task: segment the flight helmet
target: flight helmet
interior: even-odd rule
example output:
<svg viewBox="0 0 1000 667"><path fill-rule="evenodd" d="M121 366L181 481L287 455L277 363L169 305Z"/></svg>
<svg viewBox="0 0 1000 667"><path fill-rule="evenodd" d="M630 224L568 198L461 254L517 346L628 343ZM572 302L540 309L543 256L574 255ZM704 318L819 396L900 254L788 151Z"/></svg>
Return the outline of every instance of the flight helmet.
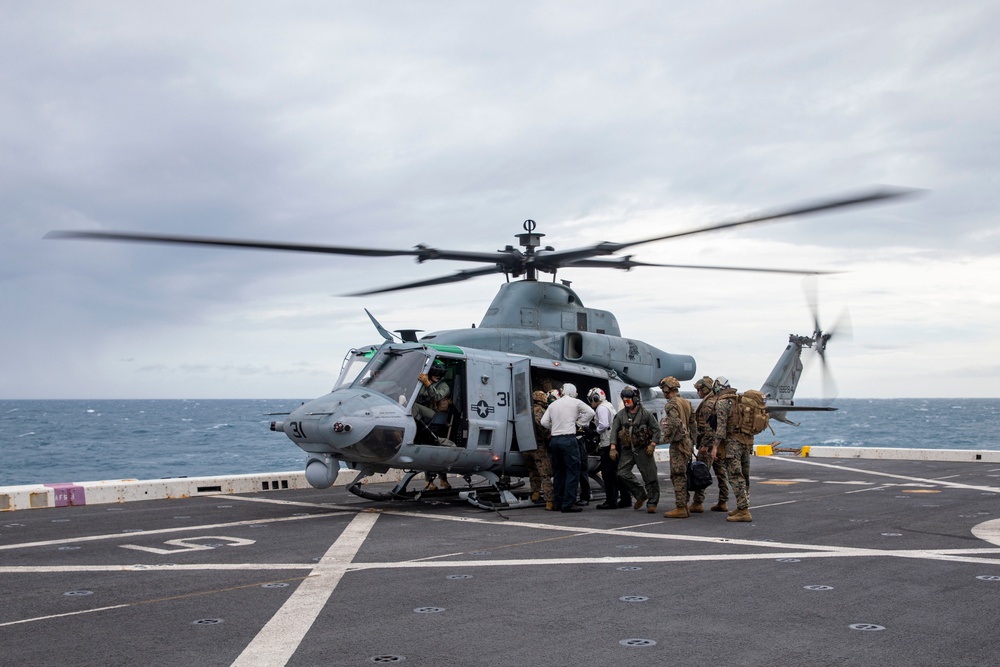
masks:
<svg viewBox="0 0 1000 667"><path fill-rule="evenodd" d="M640 404L640 399L639 392L635 387L627 386L620 391L620 397L627 409Z"/></svg>
<svg viewBox="0 0 1000 667"><path fill-rule="evenodd" d="M440 359L435 359L432 364L428 372L428 377L434 377L443 378L445 374L446 368L444 362Z"/></svg>

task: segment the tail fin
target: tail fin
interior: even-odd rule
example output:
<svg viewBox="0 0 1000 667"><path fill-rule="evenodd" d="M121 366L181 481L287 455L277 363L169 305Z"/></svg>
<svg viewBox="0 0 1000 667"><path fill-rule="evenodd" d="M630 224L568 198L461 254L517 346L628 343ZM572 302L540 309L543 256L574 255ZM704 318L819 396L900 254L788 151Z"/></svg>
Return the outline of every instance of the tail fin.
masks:
<svg viewBox="0 0 1000 667"><path fill-rule="evenodd" d="M767 407L771 419L795 426L799 424L787 419L787 412L793 411L812 410L828 411L835 408L794 406L793 398L803 370L801 355L804 347L812 348L817 342L817 337L791 335L787 346L759 391L768 397ZM825 348L825 340L818 344Z"/></svg>

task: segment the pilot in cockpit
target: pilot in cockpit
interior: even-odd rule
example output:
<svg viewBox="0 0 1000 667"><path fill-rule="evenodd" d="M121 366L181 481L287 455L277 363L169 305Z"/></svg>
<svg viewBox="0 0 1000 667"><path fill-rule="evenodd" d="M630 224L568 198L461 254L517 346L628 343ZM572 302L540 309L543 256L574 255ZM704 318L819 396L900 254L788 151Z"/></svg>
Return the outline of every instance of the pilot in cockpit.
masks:
<svg viewBox="0 0 1000 667"><path fill-rule="evenodd" d="M440 420L439 416L448 411L450 400L451 390L444 378L446 369L444 362L440 359L435 359L427 373L421 373L417 379L423 384L414 405L415 416L419 416L428 424L433 424L436 419Z"/></svg>

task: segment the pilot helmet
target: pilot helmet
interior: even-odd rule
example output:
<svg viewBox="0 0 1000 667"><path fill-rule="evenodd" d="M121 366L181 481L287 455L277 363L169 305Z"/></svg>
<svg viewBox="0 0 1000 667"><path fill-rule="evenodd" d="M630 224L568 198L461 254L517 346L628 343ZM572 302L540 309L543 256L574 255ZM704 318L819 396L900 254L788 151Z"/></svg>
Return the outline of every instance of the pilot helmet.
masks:
<svg viewBox="0 0 1000 667"><path fill-rule="evenodd" d="M721 375L716 377L713 384L713 390L717 393L725 389L730 388L730 384L727 378Z"/></svg>
<svg viewBox="0 0 1000 667"><path fill-rule="evenodd" d="M659 385L661 389L665 394L673 390L676 390L680 388L680 382L674 376L669 376L664 378L660 381Z"/></svg>
<svg viewBox="0 0 1000 667"><path fill-rule="evenodd" d="M435 377L442 377L445 375L446 369L444 362L440 359L435 359L430 368L428 372L428 376Z"/></svg>
<svg viewBox="0 0 1000 667"><path fill-rule="evenodd" d="M557 389L551 389L547 395L547 399L548 403L551 403L560 398L561 398L561 392Z"/></svg>
<svg viewBox="0 0 1000 667"><path fill-rule="evenodd" d="M631 408L632 406L640 404L640 398L638 390L635 387L627 386L620 391L620 396L626 408Z"/></svg>
<svg viewBox="0 0 1000 667"><path fill-rule="evenodd" d="M587 398L590 403L600 403L606 401L606 394L601 388L595 387L590 390L587 395Z"/></svg>

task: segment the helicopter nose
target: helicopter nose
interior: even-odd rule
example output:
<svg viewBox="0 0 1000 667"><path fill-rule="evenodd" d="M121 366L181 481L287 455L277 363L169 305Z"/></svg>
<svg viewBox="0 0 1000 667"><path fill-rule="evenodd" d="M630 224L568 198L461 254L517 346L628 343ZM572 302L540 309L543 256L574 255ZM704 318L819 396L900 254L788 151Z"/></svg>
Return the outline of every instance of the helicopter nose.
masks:
<svg viewBox="0 0 1000 667"><path fill-rule="evenodd" d="M404 407L386 397L348 388L339 390L301 406L291 413L285 421L275 423L274 430L281 430L298 446L311 454L332 456L341 459L360 462L383 462L396 455L406 436L406 430L412 419Z"/></svg>

